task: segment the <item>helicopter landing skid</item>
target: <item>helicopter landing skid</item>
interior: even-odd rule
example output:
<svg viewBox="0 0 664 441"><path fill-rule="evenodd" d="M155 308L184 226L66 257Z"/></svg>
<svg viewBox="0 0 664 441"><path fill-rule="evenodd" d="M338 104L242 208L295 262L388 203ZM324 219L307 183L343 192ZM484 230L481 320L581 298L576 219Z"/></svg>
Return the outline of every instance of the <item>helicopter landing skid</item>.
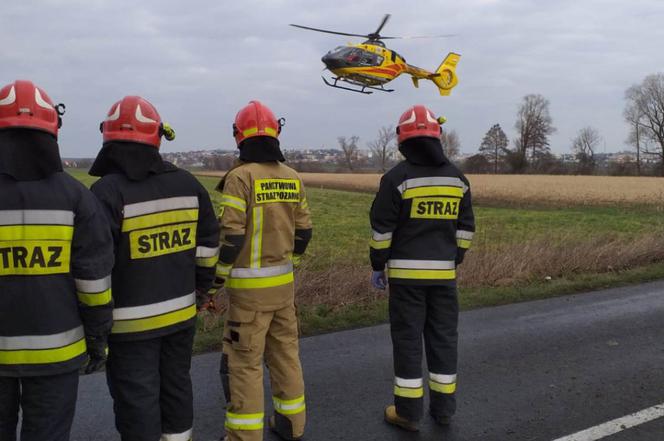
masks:
<svg viewBox="0 0 664 441"><path fill-rule="evenodd" d="M332 78L333 82L327 81L329 80L322 76L323 81L328 86L341 89L360 93L365 94L372 94L374 90L385 92L393 92L395 89L386 89L380 85L380 87L374 86L364 85L352 82L339 77ZM343 86L338 84L339 81L346 83L358 86L360 89Z"/></svg>

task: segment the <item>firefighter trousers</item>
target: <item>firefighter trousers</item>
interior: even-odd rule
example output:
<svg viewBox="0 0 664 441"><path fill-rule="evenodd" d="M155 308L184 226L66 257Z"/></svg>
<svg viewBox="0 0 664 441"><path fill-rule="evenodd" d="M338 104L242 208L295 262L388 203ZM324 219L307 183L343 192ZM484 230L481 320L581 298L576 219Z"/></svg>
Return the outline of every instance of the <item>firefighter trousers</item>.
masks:
<svg viewBox="0 0 664 441"><path fill-rule="evenodd" d="M456 409L455 390L456 391L458 302L456 288L441 286L419 286L390 284L389 310L395 374L394 398L397 414L411 421L417 421L422 418L423 410L424 380L422 370L423 336L429 374L428 383L430 394L430 412L435 417L448 417L453 415Z"/></svg>
<svg viewBox="0 0 664 441"><path fill-rule="evenodd" d="M114 403L115 423L123 441L188 441L192 438L193 415L193 397L190 370L195 327L191 327L160 337L143 340L121 341L110 341L107 368L107 380Z"/></svg>
<svg viewBox="0 0 664 441"><path fill-rule="evenodd" d="M273 398L275 429L281 436L287 439L300 437L304 434L305 418L304 385L299 355L299 347L296 311L294 305L275 311L264 312L247 310L231 304L228 311L225 325L221 373L227 404L225 427L230 441L259 441L263 439L264 413L263 360L268 367Z"/></svg>
<svg viewBox="0 0 664 441"><path fill-rule="evenodd" d="M19 410L22 412L21 441L68 441L70 437L70 431L75 411L79 378L78 370L59 375L30 377L0 377L0 441L16 441Z"/></svg>

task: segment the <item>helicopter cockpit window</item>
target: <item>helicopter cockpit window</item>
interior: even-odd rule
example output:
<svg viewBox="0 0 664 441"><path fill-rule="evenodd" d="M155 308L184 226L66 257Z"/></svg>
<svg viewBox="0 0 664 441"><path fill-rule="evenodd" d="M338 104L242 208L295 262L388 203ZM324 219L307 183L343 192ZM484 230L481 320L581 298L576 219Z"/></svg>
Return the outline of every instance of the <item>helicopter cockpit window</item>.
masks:
<svg viewBox="0 0 664 441"><path fill-rule="evenodd" d="M341 47L332 51L334 55L352 65L365 66L377 66L383 63L383 57L379 56L376 54L359 48L347 47Z"/></svg>

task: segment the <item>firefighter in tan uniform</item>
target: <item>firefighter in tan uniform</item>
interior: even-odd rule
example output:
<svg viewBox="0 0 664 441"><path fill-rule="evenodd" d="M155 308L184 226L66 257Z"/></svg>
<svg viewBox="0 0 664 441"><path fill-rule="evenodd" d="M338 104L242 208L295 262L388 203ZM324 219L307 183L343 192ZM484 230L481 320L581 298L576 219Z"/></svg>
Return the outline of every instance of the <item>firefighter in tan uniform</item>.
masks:
<svg viewBox="0 0 664 441"><path fill-rule="evenodd" d="M225 426L228 441L247 441L262 440L264 422L263 359L269 369L275 415L269 418L269 427L283 439L296 440L303 436L305 424L305 408L304 385L298 351L298 330L294 300L293 267L298 264L312 235L310 215L301 180L295 171L283 164L284 158L280 150L278 138L284 120L277 120L269 109L258 101L252 101L237 114L233 129L240 153L240 164L228 173L217 189L222 192L222 212L220 216L222 235L217 277L218 283L224 279L230 302L225 324L221 373L227 402Z"/></svg>

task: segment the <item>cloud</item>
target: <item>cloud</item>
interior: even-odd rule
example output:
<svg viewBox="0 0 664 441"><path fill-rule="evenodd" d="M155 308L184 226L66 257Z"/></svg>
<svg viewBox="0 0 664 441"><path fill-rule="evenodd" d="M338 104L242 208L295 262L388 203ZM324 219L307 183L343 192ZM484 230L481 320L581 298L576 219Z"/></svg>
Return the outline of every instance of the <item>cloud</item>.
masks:
<svg viewBox="0 0 664 441"><path fill-rule="evenodd" d="M17 78L31 78L47 90L54 100L68 104L61 141L64 156L93 156L101 145L97 126L112 103L127 94L142 94L156 105L163 117L178 130L178 140L163 147L169 151L196 148L233 148L230 126L237 109L253 98L261 99L289 121L283 135L284 146L335 146L337 136L358 134L365 143L373 138L381 126L393 124L405 107L415 103L424 103L449 118L448 126L459 131L464 151L475 151L485 131L496 122L508 129L513 126L516 108L523 94L540 92L551 101L554 123L559 129L552 139L554 150L565 151L578 129L589 124L599 129L611 150L622 149L627 129L622 120L623 90L650 73L662 70L659 44L664 38L664 3L644 0L559 0L551 3L534 0L470 0L463 3L431 0L408 3L393 1L262 1L224 2L201 0L196 2L105 0L28 0L4 4L0 24L0 36L3 46L0 80L5 83ZM433 70L449 50L463 54L459 67L461 82L450 98L440 98L434 86L425 82L416 90L406 77L393 81L394 93L363 96L324 87L320 78L323 66L319 58L329 49L348 42L350 38L309 32L288 27L288 22L350 32L372 32L386 12L394 14L383 32L387 35L458 34L455 38L430 40L393 40L388 43L411 63Z"/></svg>

